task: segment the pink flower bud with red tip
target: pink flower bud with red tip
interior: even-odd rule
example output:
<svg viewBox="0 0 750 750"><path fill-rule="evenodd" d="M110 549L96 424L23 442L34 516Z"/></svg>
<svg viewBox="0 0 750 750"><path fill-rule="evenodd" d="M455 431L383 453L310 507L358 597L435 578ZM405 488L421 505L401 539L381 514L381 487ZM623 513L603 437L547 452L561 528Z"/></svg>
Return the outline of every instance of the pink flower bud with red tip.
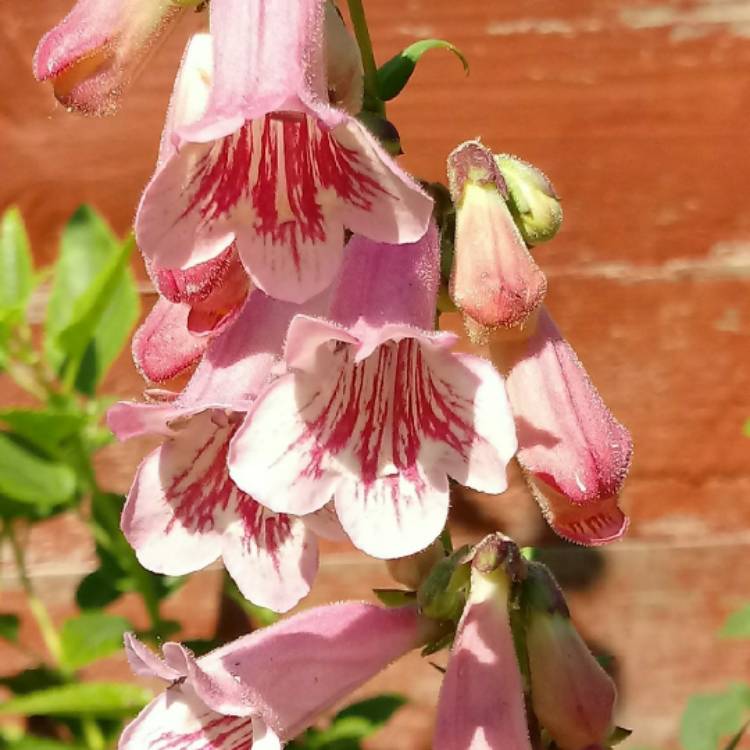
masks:
<svg viewBox="0 0 750 750"><path fill-rule="evenodd" d="M186 6L198 4L189 0L78 0L69 14L42 38L35 53L33 66L35 78L40 81L52 81L55 96L62 104L85 114L109 114L113 112L124 90L142 67L150 51Z"/></svg>
<svg viewBox="0 0 750 750"><path fill-rule="evenodd" d="M627 519L618 506L617 497L629 469L632 453L632 440L626 428L618 422L604 403L572 348L561 335L548 313L542 308L535 331L527 337L496 337L489 343L494 363L506 376L506 388L515 420L519 446L517 457L549 523L560 536L574 542L592 545L609 542L622 536L627 528Z"/></svg>
<svg viewBox="0 0 750 750"><path fill-rule="evenodd" d="M613 681L594 657L571 622L563 595L549 570L541 564L531 563L523 586L523 598L527 616L526 645L528 654L531 686L531 703L538 720L561 750L587 750L606 746L613 727L613 713L616 700L616 689Z"/></svg>
<svg viewBox="0 0 750 750"><path fill-rule="evenodd" d="M509 600L512 582L519 572L518 550L512 542L498 534L486 538L476 549L471 571L470 594L458 627L440 694L433 750L487 750L492 749L531 750L524 704L524 691L509 616Z"/></svg>
<svg viewBox="0 0 750 750"><path fill-rule="evenodd" d="M508 187L493 154L478 141L470 141L456 148L448 158L448 174L451 193L456 209L456 224L453 267L450 282L450 293L453 301L470 324L470 333L477 338L485 338L492 330L524 325L541 303L547 288L546 278L531 256L517 227L507 203Z"/></svg>

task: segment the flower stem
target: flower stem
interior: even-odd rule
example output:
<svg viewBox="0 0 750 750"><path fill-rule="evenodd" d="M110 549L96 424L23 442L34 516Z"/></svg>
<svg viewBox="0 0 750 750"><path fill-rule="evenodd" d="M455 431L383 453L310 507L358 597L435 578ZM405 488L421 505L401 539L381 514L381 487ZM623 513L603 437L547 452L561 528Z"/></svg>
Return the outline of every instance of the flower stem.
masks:
<svg viewBox="0 0 750 750"><path fill-rule="evenodd" d="M377 65L376 64L370 35L362 0L347 0L351 20L354 32L360 51L363 66L365 95L364 108L381 114L385 113L385 104L380 98L378 90Z"/></svg>
<svg viewBox="0 0 750 750"><path fill-rule="evenodd" d="M46 647L56 667L60 665L62 650L60 638L46 607L34 590L32 582L28 574L24 551L11 524L9 523L5 526L4 533L10 544L16 565L18 576L28 602L29 608L39 629Z"/></svg>

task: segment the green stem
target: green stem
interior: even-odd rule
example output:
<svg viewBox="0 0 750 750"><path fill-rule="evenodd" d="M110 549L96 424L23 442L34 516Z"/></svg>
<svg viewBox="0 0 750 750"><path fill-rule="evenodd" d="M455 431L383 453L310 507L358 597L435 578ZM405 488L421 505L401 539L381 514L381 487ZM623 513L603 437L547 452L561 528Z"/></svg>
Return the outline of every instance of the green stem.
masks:
<svg viewBox="0 0 750 750"><path fill-rule="evenodd" d="M364 76L365 99L364 108L381 114L385 114L385 104L380 98L378 88L377 68L370 35L362 0L347 0L351 20L355 35L360 51L363 66Z"/></svg>
<svg viewBox="0 0 750 750"><path fill-rule="evenodd" d="M8 523L5 528L5 535L9 541L13 554L20 582L25 593L31 613L39 629L46 647L55 665L60 666L62 652L62 647L59 635L46 607L34 590L32 582L28 574L23 547L19 542L12 525Z"/></svg>
<svg viewBox="0 0 750 750"><path fill-rule="evenodd" d="M104 750L106 746L106 742L100 726L96 720L90 716L84 716L81 721L81 727L85 738L86 744L90 750Z"/></svg>

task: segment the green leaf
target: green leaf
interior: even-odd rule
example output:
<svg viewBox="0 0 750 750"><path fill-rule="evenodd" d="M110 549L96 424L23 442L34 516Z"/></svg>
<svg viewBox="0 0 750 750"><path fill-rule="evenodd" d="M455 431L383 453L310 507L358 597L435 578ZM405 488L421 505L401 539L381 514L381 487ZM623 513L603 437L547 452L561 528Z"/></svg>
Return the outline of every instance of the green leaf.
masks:
<svg viewBox="0 0 750 750"><path fill-rule="evenodd" d="M15 313L22 312L28 301L34 286L34 276L29 241L21 214L17 207L11 207L4 213L0 222L0 320L4 320Z"/></svg>
<svg viewBox="0 0 750 750"><path fill-rule="evenodd" d="M38 410L8 409L0 411L0 420L15 433L33 445L50 454L56 454L61 442L74 435L82 429L86 421L84 415L54 410Z"/></svg>
<svg viewBox="0 0 750 750"><path fill-rule="evenodd" d="M750 420L749 420L747 421L746 421L743 427L743 432L744 436L750 438Z"/></svg>
<svg viewBox="0 0 750 750"><path fill-rule="evenodd" d="M27 734L16 739L0 741L0 750L87 750L85 745L80 745L44 737Z"/></svg>
<svg viewBox="0 0 750 750"><path fill-rule="evenodd" d="M723 737L734 734L740 730L750 705L750 686L735 682L725 692L693 695L689 700L681 721L680 740L685 750L715 750Z"/></svg>
<svg viewBox="0 0 750 750"><path fill-rule="evenodd" d="M137 290L128 262L133 248L132 238L119 243L107 225L91 208L83 206L74 214L63 234L60 256L56 268L47 312L45 350L51 365L82 393L91 394L128 339L131 330L137 319L139 306Z"/></svg>
<svg viewBox="0 0 750 750"><path fill-rule="evenodd" d="M109 717L116 718L128 716L141 709L152 697L151 692L135 685L125 683L88 682L69 684L48 688L12 698L0 705L0 715L25 715Z"/></svg>
<svg viewBox="0 0 750 750"><path fill-rule="evenodd" d="M389 721L393 714L407 702L405 697L398 694L382 694L382 695L349 705L336 714L333 721L334 723L343 719L355 717L365 721L372 727L371 733Z"/></svg>
<svg viewBox="0 0 750 750"><path fill-rule="evenodd" d="M414 71L417 63L424 53L432 49L445 49L456 55L463 65L464 71L467 75L469 71L469 64L462 52L451 43L441 39L427 39L414 43L382 65L378 70L377 74L379 95L384 102L396 97L404 88Z"/></svg>
<svg viewBox="0 0 750 750"><path fill-rule="evenodd" d="M18 616L13 614L0 614L0 637L6 640L14 643L18 641L20 624Z"/></svg>
<svg viewBox="0 0 750 750"><path fill-rule="evenodd" d="M720 637L725 638L750 638L750 603L742 609L731 614L728 618L719 632Z"/></svg>
<svg viewBox="0 0 750 750"><path fill-rule="evenodd" d="M132 629L132 625L124 618L100 612L90 611L65 621L60 632L62 651L61 660L63 668L73 671L81 668L93 662L118 652L122 649L123 636L126 631Z"/></svg>
<svg viewBox="0 0 750 750"><path fill-rule="evenodd" d="M6 687L16 694L26 694L37 691L41 689L63 684L63 679L59 673L47 667L38 667L30 669L24 670L18 673L0 678L0 685Z"/></svg>
<svg viewBox="0 0 750 750"><path fill-rule="evenodd" d="M736 750L740 742L745 734L747 730L750 725L750 720L741 727L737 733L733 736L729 742L724 748L724 750Z"/></svg>
<svg viewBox="0 0 750 750"><path fill-rule="evenodd" d="M46 512L56 505L66 502L71 499L75 492L76 478L71 468L63 464L47 460L35 454L9 433L0 431L0 495L18 503L29 504ZM0 503L0 515L4 515L4 503Z"/></svg>

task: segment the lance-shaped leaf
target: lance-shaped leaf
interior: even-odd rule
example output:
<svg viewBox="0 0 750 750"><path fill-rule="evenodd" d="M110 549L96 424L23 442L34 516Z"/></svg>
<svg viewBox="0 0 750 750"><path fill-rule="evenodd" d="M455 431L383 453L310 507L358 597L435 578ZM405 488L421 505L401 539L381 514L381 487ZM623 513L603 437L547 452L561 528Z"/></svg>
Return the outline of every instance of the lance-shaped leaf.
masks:
<svg viewBox="0 0 750 750"><path fill-rule="evenodd" d="M88 612L67 620L63 625L60 634L63 666L69 670L75 670L120 651L124 633L133 627L125 618L100 612Z"/></svg>
<svg viewBox="0 0 750 750"><path fill-rule="evenodd" d="M34 285L34 277L29 242L21 214L17 207L11 207L4 213L0 222L0 323L4 323L9 317L21 312L28 301Z"/></svg>
<svg viewBox="0 0 750 750"><path fill-rule="evenodd" d="M445 49L456 55L463 65L464 71L468 76L469 70L468 61L460 50L448 41L437 39L426 39L413 43L381 66L378 70L377 76L379 96L385 101L393 99L401 92L408 82L423 54L432 49Z"/></svg>

